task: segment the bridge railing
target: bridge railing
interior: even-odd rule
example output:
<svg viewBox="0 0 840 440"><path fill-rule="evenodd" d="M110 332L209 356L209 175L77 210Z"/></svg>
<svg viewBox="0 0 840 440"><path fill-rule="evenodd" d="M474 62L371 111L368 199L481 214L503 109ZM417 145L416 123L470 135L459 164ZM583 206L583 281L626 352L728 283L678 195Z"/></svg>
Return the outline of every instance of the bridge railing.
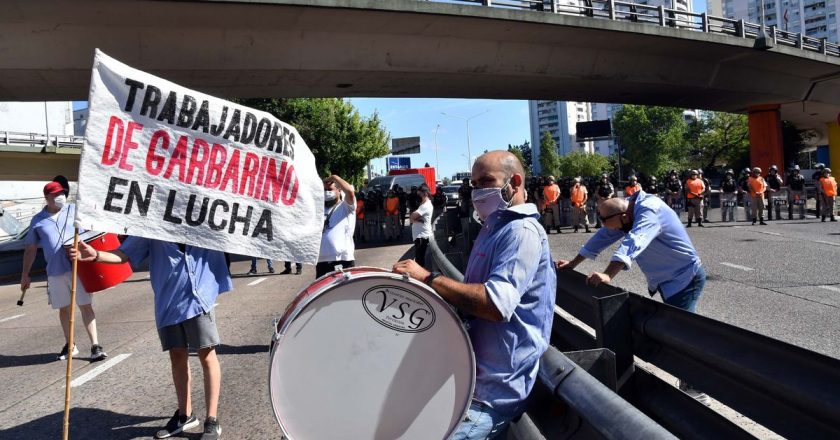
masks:
<svg viewBox="0 0 840 440"><path fill-rule="evenodd" d="M663 7L646 5L617 0L431 0L448 3L468 3L481 6L528 10L620 21L627 21L714 34L719 34L748 39L758 39L761 35L761 25L733 19ZM824 38L816 38L797 33L780 30L774 26L764 27L767 40L762 48L771 47L775 44L792 47L836 57L840 57L840 45L829 42Z"/></svg>
<svg viewBox="0 0 840 440"><path fill-rule="evenodd" d="M84 142L84 136L66 135L57 134L47 136L46 134L8 131L0 131L0 146L18 146L40 148L51 146L60 147L81 148Z"/></svg>

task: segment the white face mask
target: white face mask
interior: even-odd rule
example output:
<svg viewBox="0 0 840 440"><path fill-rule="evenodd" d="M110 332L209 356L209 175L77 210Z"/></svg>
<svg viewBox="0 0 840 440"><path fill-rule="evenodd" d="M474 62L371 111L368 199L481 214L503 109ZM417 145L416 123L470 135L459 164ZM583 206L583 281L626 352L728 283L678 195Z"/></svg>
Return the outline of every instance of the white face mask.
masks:
<svg viewBox="0 0 840 440"><path fill-rule="evenodd" d="M512 201L506 201L502 193L503 189L509 185L509 180L500 188L475 188L472 192L472 200L475 211L482 222L495 212L501 210L505 210L511 205Z"/></svg>
<svg viewBox="0 0 840 440"><path fill-rule="evenodd" d="M54 203L59 209L63 208L66 204L67 200L66 196L62 194L63 195L56 196L54 199Z"/></svg>
<svg viewBox="0 0 840 440"><path fill-rule="evenodd" d="M334 191L329 191L329 190L324 192L324 198L325 202L334 202L336 199L336 195Z"/></svg>

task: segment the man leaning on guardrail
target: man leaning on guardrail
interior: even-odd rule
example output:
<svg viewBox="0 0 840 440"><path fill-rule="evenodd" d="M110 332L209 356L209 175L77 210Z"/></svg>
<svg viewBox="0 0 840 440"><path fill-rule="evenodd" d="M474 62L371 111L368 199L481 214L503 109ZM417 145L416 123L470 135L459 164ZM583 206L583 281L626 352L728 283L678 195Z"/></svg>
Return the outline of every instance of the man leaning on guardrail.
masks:
<svg viewBox="0 0 840 440"><path fill-rule="evenodd" d="M597 208L603 227L582 246L577 256L572 261L558 260L556 264L557 269L572 270L587 258L595 259L604 250L621 239L621 243L603 272L592 272L587 279L587 283L596 287L603 283L611 283L621 270L630 270L633 261L637 262L648 282L648 289L651 295L659 293L665 303L694 313L705 283L706 275L699 256L678 216L663 200L639 190L628 199L617 198L606 200ZM694 389L687 383L679 381L680 389L707 406L710 401L707 395Z"/></svg>

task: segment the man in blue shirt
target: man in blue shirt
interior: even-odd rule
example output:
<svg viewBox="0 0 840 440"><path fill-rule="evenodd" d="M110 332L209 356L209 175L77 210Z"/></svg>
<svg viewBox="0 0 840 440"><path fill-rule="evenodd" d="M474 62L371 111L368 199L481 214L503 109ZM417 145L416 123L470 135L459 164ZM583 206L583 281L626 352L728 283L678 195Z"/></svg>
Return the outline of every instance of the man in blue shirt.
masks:
<svg viewBox="0 0 840 440"><path fill-rule="evenodd" d="M59 316L65 338L65 345L57 356L60 361L79 353L77 347L69 347L71 285L72 279L72 266L65 253L63 246L65 241L72 240L74 232L75 205L67 203L68 190L59 183L54 181L46 184L43 190L46 206L32 218L28 232L24 239L25 246L21 280L21 290L29 289L31 283L30 272L37 254L38 247L42 248L46 263L48 301L52 308L59 310ZM85 328L91 342L91 361L98 361L108 356L99 343L95 315L92 304L92 297L85 290L81 283L77 281L76 300L80 310Z"/></svg>
<svg viewBox="0 0 840 440"><path fill-rule="evenodd" d="M587 258L595 259L604 250L617 241L622 240L604 272L592 272L587 279L587 283L594 286L610 282L623 270L629 270L635 260L646 277L650 294L660 293L665 303L694 313L705 283L706 275L700 259L690 239L677 214L658 197L639 191L628 199L615 198L606 201L598 207L598 214L604 227L584 244L575 258L571 261L557 260L557 269L573 269ZM679 387L703 403L708 404L708 397L682 382Z"/></svg>
<svg viewBox="0 0 840 440"><path fill-rule="evenodd" d="M539 216L536 206L525 202L524 169L516 157L505 151L493 151L478 157L472 169L473 182L472 204L484 224L471 252L463 283L427 271L412 260L399 261L392 269L398 273L404 273L431 286L437 293L464 313L472 316L468 331L476 356L476 384L472 402L466 418L459 426L452 439L487 439L496 437L512 419L524 411L524 403L537 378L540 358L548 346L554 313L556 277L545 232L538 220Z"/></svg>
<svg viewBox="0 0 840 440"><path fill-rule="evenodd" d="M114 264L129 262L136 266L148 258L150 265L150 279L154 295L156 323L163 350L169 352L172 372L178 403L178 409L162 431L156 433L155 438L168 438L198 425L198 420L192 413L190 390L190 371L188 361L188 348L196 349L203 371L207 415L204 426L203 440L217 439L221 432L217 418L217 409L220 392L221 372L215 348L220 342L214 312L217 295L233 289L223 252L185 245L137 237L129 237L118 249L110 252L98 251L80 242L78 257L80 261L91 261ZM77 256L71 248L69 252L71 259Z"/></svg>

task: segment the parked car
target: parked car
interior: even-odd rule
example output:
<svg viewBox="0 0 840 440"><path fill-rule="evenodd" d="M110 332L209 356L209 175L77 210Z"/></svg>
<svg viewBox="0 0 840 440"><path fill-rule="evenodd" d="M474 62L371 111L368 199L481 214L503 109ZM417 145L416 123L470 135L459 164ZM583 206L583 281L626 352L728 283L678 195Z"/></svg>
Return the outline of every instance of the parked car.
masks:
<svg viewBox="0 0 840 440"><path fill-rule="evenodd" d="M458 185L450 185L442 187L446 197L446 206L457 206L459 201L459 194L458 190L460 186Z"/></svg>

